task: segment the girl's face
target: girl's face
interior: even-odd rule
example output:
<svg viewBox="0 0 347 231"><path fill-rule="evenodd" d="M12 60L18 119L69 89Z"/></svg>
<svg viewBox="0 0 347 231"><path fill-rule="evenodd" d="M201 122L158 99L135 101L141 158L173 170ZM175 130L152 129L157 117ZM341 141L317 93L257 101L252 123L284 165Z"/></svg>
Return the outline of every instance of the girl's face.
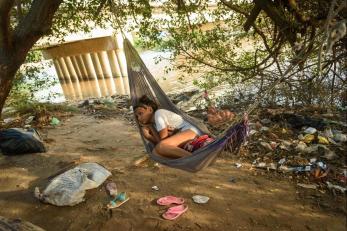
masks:
<svg viewBox="0 0 347 231"><path fill-rule="evenodd" d="M149 124L151 122L153 115L153 111L152 107L139 107L135 109L135 114L138 120L141 124Z"/></svg>

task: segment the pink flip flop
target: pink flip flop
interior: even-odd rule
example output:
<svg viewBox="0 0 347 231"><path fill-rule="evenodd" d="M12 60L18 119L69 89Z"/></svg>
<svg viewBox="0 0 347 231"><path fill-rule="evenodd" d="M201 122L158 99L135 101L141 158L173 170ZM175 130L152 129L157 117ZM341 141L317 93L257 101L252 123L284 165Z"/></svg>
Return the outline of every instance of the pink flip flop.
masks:
<svg viewBox="0 0 347 231"><path fill-rule="evenodd" d="M173 220L177 218L181 215L188 210L188 206L186 205L179 205L177 206L171 207L163 214L162 215L163 218L167 220Z"/></svg>
<svg viewBox="0 0 347 231"><path fill-rule="evenodd" d="M161 198L160 197L157 201L157 204L160 205L165 205L163 206L167 205L176 204L180 205L184 203L184 199L183 198L179 198L174 196L166 196Z"/></svg>

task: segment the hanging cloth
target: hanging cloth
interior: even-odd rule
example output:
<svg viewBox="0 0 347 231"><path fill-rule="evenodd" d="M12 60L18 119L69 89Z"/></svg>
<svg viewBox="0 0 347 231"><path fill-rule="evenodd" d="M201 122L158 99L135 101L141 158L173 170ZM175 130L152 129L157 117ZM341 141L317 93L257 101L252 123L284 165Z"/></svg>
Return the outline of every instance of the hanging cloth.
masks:
<svg viewBox="0 0 347 231"><path fill-rule="evenodd" d="M173 112L183 117L183 119L193 125L202 133L207 134L209 133L206 127L200 122L194 119L176 107L160 87L156 80L149 71L137 52L128 39L124 38L124 50L126 58L130 91L131 103L133 107L138 104L140 98L145 95L158 104L159 108L165 109ZM208 166L215 161L221 151L227 146L233 151L238 150L247 137L249 128L247 119L245 119L239 123L227 129L224 135L208 145L193 152L191 156L184 157L177 159L170 159L153 153L154 145L145 139L140 126L134 114L145 148L150 157L157 162L170 167L192 172L196 172Z"/></svg>

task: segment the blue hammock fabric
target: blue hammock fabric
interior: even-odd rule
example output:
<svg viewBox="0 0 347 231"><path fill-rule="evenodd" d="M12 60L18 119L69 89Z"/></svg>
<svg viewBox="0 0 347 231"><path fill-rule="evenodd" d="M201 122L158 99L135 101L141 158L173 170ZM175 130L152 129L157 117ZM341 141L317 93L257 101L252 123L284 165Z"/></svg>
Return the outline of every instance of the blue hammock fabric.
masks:
<svg viewBox="0 0 347 231"><path fill-rule="evenodd" d="M192 172L196 172L208 166L216 160L220 153L222 151L226 149L232 152L238 151L243 142L245 142L249 132L248 120L246 117L239 123L229 128L222 137L218 138L213 142L204 147L193 152L191 156L189 156L177 159L170 159L153 153L154 145L145 139L139 124L135 116L135 119L147 152L152 159L157 162L170 167ZM173 112L181 116L188 122L197 128L202 134L209 134L208 130L204 124L196 120L177 108L170 100L163 90L161 88L146 66L134 47L132 45L129 40L124 39L124 50L126 58L130 92L132 106L137 105L140 98L145 95L159 105L159 108L165 109Z"/></svg>
<svg viewBox="0 0 347 231"><path fill-rule="evenodd" d="M7 130L0 131L0 151L5 155L17 155L31 153L36 153L45 152L46 150L43 143L40 138L39 134L33 129L26 130L18 128L5 129Z"/></svg>

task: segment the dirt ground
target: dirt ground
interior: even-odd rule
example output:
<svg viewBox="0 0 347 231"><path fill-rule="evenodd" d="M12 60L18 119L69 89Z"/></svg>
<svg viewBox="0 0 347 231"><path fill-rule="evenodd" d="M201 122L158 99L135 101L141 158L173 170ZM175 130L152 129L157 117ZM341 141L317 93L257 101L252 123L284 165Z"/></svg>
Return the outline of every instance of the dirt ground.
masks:
<svg viewBox="0 0 347 231"><path fill-rule="evenodd" d="M346 199L342 196L334 196L328 192L320 193L310 189L299 189L293 181L285 177L254 170L245 162L241 168L234 167L238 158L230 159L220 158L213 166L194 174L151 164L139 167L133 166L134 160L145 155L141 140L135 128L121 118L105 119L96 119L92 116L77 114L64 121L56 128L45 128L40 131L45 139L48 149L48 153L8 157L0 155L0 216L11 218L21 218L50 231L81 230L139 230L143 231L150 230L282 230L346 230ZM74 161L96 162L106 167L113 174L108 180L116 183L120 191L126 191L130 197L129 201L118 209L107 211L105 207L109 199L103 186L87 192L86 201L74 207L59 207L40 203L34 196L33 192L36 185L43 189L47 183L46 179ZM165 221L160 216L166 209L155 204L155 199L166 195L173 195L185 198L189 210L175 221ZM205 195L211 198L207 204L202 205L194 204L191 197L197 194ZM151 188L155 184L160 190L155 192ZM235 178L235 182L230 182L231 177Z"/></svg>

